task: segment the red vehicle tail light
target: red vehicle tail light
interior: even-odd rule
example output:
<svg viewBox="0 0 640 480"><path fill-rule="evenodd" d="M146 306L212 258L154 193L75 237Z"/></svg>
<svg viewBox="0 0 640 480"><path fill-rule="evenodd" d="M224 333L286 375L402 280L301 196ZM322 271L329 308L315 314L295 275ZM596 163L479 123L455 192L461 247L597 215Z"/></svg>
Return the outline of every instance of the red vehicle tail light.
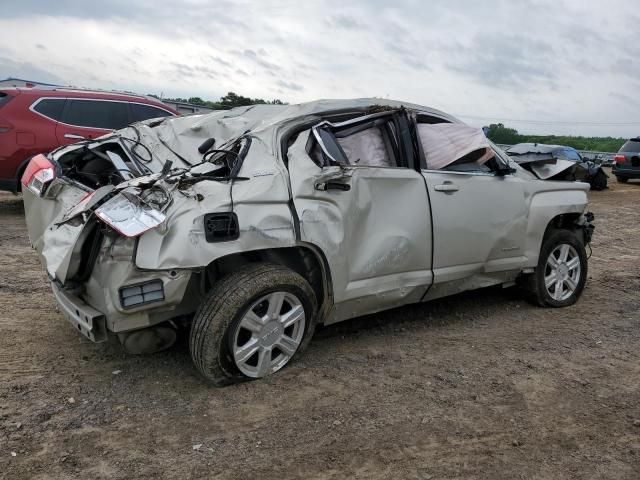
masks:
<svg viewBox="0 0 640 480"><path fill-rule="evenodd" d="M614 158L615 163L617 164L621 164L625 162L625 156L623 155L615 155Z"/></svg>
<svg viewBox="0 0 640 480"><path fill-rule="evenodd" d="M34 193L39 196L42 196L50 183L55 177L55 167L44 155L40 154L32 158L26 168L21 180L23 186L28 188Z"/></svg>

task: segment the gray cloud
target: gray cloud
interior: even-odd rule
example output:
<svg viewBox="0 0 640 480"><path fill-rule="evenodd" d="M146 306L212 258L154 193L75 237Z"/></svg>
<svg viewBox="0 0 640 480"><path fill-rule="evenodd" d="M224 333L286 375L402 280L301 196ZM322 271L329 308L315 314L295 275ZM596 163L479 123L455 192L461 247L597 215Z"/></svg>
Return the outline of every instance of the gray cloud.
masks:
<svg viewBox="0 0 640 480"><path fill-rule="evenodd" d="M269 98L277 94L290 103L321 97L386 96L429 105L455 113L509 118L562 119L627 122L636 120L638 115L622 107L623 97L634 98L640 71L640 43L630 40L630 29L640 24L640 18L628 0L524 0L516 2L508 0L430 0L426 6L423 0L326 0L322 2L235 0L186 0L179 2L164 0L106 0L97 3L70 1L24 0L1 6L0 31L13 41L0 45L0 76L17 76L96 87L102 86L185 97L214 98L231 90L253 97Z"/></svg>
<svg viewBox="0 0 640 480"><path fill-rule="evenodd" d="M269 71L276 72L282 68L275 64L264 59L263 56L267 53L262 49L257 53L251 49L247 49L242 52L243 56L249 59L254 62L258 65Z"/></svg>
<svg viewBox="0 0 640 480"><path fill-rule="evenodd" d="M548 85L554 86L558 73L553 67L551 61L554 51L552 44L539 40L535 40L522 36L488 33L484 33L474 37L473 50L457 46L450 49L451 59L446 65L476 81L497 87L513 89L518 89L528 86L536 82L544 82Z"/></svg>
<svg viewBox="0 0 640 480"><path fill-rule="evenodd" d="M640 100L624 94L617 92L610 92L609 97L617 100L622 103L626 106L636 108L640 106Z"/></svg>
<svg viewBox="0 0 640 480"><path fill-rule="evenodd" d="M15 61L9 58L0 57L0 78L10 77L41 81L41 82L55 84L66 84L65 80L58 76L29 62L21 62Z"/></svg>
<svg viewBox="0 0 640 480"><path fill-rule="evenodd" d="M330 16L325 20L326 24L331 27L336 27L345 29L350 30L360 30L364 28L364 24L352 15L347 14L343 13L339 13Z"/></svg>
<svg viewBox="0 0 640 480"><path fill-rule="evenodd" d="M278 80L275 84L282 88L287 90L300 91L304 90L304 86L297 84L293 82L287 82L282 80Z"/></svg>

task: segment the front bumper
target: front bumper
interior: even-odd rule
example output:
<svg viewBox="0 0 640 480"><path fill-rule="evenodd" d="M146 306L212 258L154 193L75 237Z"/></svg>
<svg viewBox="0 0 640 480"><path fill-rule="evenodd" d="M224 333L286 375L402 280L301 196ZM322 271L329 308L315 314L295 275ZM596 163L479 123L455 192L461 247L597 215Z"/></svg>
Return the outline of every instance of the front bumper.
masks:
<svg viewBox="0 0 640 480"><path fill-rule="evenodd" d="M98 343L107 341L108 336L107 332L105 315L87 304L81 299L76 296L63 291L52 281L52 290L57 303L60 309L69 322L81 333L87 338L92 341Z"/></svg>

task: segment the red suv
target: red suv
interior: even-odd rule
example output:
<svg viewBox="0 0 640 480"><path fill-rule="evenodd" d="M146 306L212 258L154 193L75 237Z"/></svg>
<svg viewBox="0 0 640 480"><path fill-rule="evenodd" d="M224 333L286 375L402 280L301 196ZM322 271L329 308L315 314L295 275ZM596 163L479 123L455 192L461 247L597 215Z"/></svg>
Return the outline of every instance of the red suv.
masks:
<svg viewBox="0 0 640 480"><path fill-rule="evenodd" d="M175 110L160 102L147 97L130 94L82 90L66 88L36 89L10 88L0 90L0 190L8 190L14 192L20 191L20 178L30 158L39 153L47 153L58 147L88 138L95 138L138 121L160 117L179 115Z"/></svg>

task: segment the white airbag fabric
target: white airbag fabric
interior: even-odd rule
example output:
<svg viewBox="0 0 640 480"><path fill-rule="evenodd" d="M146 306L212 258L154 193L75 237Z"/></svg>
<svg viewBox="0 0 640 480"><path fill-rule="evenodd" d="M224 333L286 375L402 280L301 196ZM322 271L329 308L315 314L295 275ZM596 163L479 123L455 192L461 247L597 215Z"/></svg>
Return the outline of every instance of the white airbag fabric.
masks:
<svg viewBox="0 0 640 480"><path fill-rule="evenodd" d="M485 153L473 163L483 164L494 156L493 152L483 131L480 129L460 124L446 123L438 124L418 124L418 130L419 136L425 155L428 169L437 170L444 168L457 160L474 151L484 149Z"/></svg>
<svg viewBox="0 0 640 480"><path fill-rule="evenodd" d="M392 166L381 132L378 128L374 127L348 136L337 140L348 158L350 164L384 167Z"/></svg>

